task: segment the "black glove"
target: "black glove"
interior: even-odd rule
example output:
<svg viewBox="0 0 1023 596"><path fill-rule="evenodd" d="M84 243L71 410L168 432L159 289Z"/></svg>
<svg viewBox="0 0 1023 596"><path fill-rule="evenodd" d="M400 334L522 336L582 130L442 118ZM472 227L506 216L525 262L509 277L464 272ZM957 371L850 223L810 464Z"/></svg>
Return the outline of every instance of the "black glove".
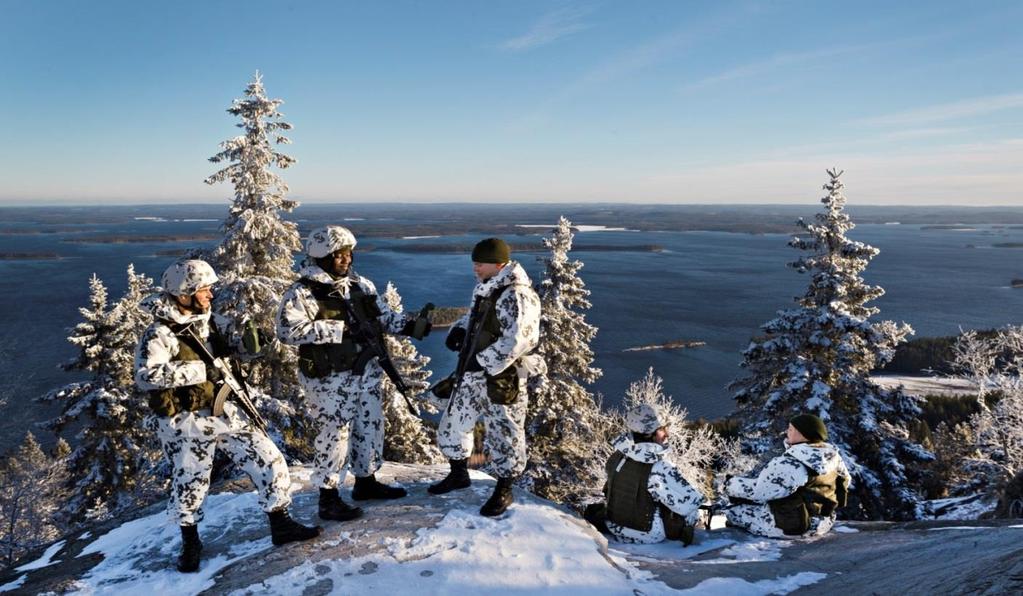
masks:
<svg viewBox="0 0 1023 596"><path fill-rule="evenodd" d="M219 369L212 365L206 365L206 380L216 385L223 381L223 375Z"/></svg>
<svg viewBox="0 0 1023 596"><path fill-rule="evenodd" d="M428 335L432 329L432 324L429 320L416 318L418 319L409 319L404 325L399 334L410 337L420 341Z"/></svg>
<svg viewBox="0 0 1023 596"><path fill-rule="evenodd" d="M467 332L464 328L458 327L453 327L449 332L445 340L445 344L448 349L455 352L460 351L467 334Z"/></svg>
<svg viewBox="0 0 1023 596"><path fill-rule="evenodd" d="M465 372L479 372L484 370L482 366L479 362L477 356L472 356L474 357L470 357L468 362L466 365Z"/></svg>

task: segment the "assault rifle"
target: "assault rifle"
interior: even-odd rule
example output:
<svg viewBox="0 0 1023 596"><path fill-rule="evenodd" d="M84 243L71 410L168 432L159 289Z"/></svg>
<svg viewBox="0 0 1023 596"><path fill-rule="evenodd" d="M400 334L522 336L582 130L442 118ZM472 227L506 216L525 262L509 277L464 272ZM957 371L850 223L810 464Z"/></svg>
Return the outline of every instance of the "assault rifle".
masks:
<svg viewBox="0 0 1023 596"><path fill-rule="evenodd" d="M437 397L444 399L456 396L462 384L463 380L470 357L474 357L472 352L485 321L495 302L491 297L481 299L474 316L470 315L469 327L460 349L456 369L452 376L439 382L430 389Z"/></svg>
<svg viewBox="0 0 1023 596"><path fill-rule="evenodd" d="M255 426L267 434L267 424L249 397L245 387L234 374L229 361L222 357L215 357L195 331L194 326L190 324L185 330L198 348L203 361L208 365L212 365L221 374L224 384L218 392L212 406L212 415L222 415L224 404L233 393L239 406L248 416Z"/></svg>
<svg viewBox="0 0 1023 596"><path fill-rule="evenodd" d="M364 371L367 364L373 357L377 357L381 368L402 396L410 413L418 417L419 411L410 398L411 389L407 385L391 359L384 340L383 331L379 322L376 318L367 318L360 315L360 309L351 307L347 300L342 300L357 341L364 345L364 349L353 367L353 372L361 375ZM427 303L420 312L416 321L426 321L434 307L433 303Z"/></svg>

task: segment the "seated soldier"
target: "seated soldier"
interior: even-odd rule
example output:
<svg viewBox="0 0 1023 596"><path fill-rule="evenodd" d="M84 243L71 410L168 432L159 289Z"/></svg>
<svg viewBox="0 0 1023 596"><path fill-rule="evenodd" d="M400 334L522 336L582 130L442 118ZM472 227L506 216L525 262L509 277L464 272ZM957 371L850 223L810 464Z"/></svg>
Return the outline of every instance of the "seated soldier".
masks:
<svg viewBox="0 0 1023 596"><path fill-rule="evenodd" d="M754 534L773 538L818 536L827 533L834 524L837 509L844 506L851 479L847 467L837 449L827 442L828 434L823 421L815 415L801 414L791 419L786 434L786 452L770 461L756 478L731 478L726 480L724 489L733 504L726 512L727 522L733 526L743 528Z"/></svg>
<svg viewBox="0 0 1023 596"><path fill-rule="evenodd" d="M606 528L613 536L623 542L654 543L666 540L680 540L687 545L692 542L693 532L704 496L685 480L675 465L666 460L668 431L662 412L655 406L643 404L628 413L626 423L629 431L613 441L615 452L606 463L607 479L604 490L606 499Z"/></svg>

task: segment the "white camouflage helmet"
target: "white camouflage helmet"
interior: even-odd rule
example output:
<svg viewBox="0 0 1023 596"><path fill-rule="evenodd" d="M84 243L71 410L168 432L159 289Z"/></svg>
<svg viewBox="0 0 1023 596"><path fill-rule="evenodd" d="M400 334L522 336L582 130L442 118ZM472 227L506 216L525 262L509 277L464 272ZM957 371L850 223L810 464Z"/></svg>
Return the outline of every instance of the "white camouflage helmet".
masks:
<svg viewBox="0 0 1023 596"><path fill-rule="evenodd" d="M194 294L201 288L213 285L219 280L212 267L206 261L195 259L189 259L172 264L162 275L161 284L165 291L174 296L189 296Z"/></svg>
<svg viewBox="0 0 1023 596"><path fill-rule="evenodd" d="M314 230L310 234L306 243L306 254L313 258L322 258L330 255L334 252L345 248L354 249L357 243L354 234L347 228L340 226L328 226Z"/></svg>
<svg viewBox="0 0 1023 596"><path fill-rule="evenodd" d="M651 404L640 404L629 411L626 418L626 424L629 430L636 433L647 434L653 433L658 429L667 425L667 421L659 407Z"/></svg>

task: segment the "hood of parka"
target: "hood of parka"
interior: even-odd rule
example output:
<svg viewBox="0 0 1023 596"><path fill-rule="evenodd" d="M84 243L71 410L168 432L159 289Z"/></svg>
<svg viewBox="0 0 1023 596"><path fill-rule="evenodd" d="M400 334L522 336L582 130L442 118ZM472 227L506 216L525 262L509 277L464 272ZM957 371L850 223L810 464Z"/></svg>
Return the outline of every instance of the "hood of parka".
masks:
<svg viewBox="0 0 1023 596"><path fill-rule="evenodd" d="M627 457L641 463L653 464L661 460L667 451L667 447L658 443L648 442L636 443L633 439L630 433L625 433L614 440L612 443L613 448Z"/></svg>
<svg viewBox="0 0 1023 596"><path fill-rule="evenodd" d="M209 320L211 316L211 311L200 313L184 313L178 307L176 302L173 297L165 293L161 293L150 296L142 301L142 307L147 310L157 319L183 325L195 322L202 324L206 324Z"/></svg>
<svg viewBox="0 0 1023 596"><path fill-rule="evenodd" d="M835 446L829 443L823 442L819 443L800 443L787 449L786 454L814 470L818 475L825 474L838 469L842 461L840 454Z"/></svg>
<svg viewBox="0 0 1023 596"><path fill-rule="evenodd" d="M531 283L527 273L524 269L518 262L513 260L508 262L506 266L499 271L495 276L485 281L477 283L473 293L474 297L488 296L498 289L513 285L531 287Z"/></svg>

